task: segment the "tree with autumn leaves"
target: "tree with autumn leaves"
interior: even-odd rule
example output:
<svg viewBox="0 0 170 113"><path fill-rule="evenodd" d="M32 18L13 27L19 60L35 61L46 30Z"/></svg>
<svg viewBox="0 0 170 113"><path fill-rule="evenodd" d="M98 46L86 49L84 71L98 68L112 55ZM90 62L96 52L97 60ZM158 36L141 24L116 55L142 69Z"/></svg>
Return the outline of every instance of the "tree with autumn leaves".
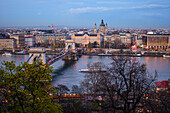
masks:
<svg viewBox="0 0 170 113"><path fill-rule="evenodd" d="M24 113L28 113L26 112L32 113L53 112L57 113L61 113L62 109L61 105L58 104L52 100L51 95L56 92L55 87L54 89L51 85L52 76L49 74L53 71L52 69L49 65L45 64L38 60L32 64L29 64L25 62L20 64L21 65L16 66L14 61L9 62L7 61L2 63L0 70L0 112L8 112L17 113L15 112Z"/></svg>
<svg viewBox="0 0 170 113"><path fill-rule="evenodd" d="M85 79L82 83L82 85L85 91L89 96L93 97L93 102L98 102L97 97L102 96L101 107L102 112L107 113L107 112L118 113L135 113L142 109L143 111L145 106L147 111L151 109L146 106L146 95L150 95L150 94L152 90L152 84L155 80L157 76L157 72L155 72L155 75L148 73L147 69L145 64L141 64L136 58L132 57L112 57L112 63L110 64L105 65L99 62L91 64L88 64L88 69L91 71L85 75Z"/></svg>

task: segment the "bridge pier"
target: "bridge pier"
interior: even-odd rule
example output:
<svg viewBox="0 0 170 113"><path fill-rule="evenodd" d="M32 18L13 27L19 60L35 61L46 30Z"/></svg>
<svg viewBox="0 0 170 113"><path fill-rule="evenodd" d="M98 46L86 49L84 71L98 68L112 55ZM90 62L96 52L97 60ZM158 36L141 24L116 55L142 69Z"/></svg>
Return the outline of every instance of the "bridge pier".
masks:
<svg viewBox="0 0 170 113"><path fill-rule="evenodd" d="M72 40L67 40L65 41L66 49L65 47L65 52L69 52L68 51L73 53L62 58L62 60L72 61L76 61L80 58L76 55L75 42Z"/></svg>
<svg viewBox="0 0 170 113"><path fill-rule="evenodd" d="M28 64L31 64L37 60L38 59L42 60L43 64L47 63L46 62L46 54L45 56L46 51L45 48L41 47L37 47L39 48L30 48L28 52L29 54L29 59L26 61L30 63Z"/></svg>
<svg viewBox="0 0 170 113"><path fill-rule="evenodd" d="M65 57L62 58L62 60L69 61L76 61L80 58L75 54L70 54L72 55L69 55Z"/></svg>

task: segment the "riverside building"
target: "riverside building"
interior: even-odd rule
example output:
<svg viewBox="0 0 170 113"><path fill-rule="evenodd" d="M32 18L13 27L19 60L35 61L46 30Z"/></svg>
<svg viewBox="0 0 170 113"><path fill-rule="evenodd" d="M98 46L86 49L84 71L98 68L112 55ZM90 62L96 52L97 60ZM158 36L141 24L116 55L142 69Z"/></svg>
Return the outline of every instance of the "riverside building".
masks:
<svg viewBox="0 0 170 113"><path fill-rule="evenodd" d="M67 35L68 34L40 34L36 35L35 39L36 37L36 43L41 43L39 44L43 43L47 44L51 44L55 43L55 42L60 40L64 41L66 39Z"/></svg>
<svg viewBox="0 0 170 113"><path fill-rule="evenodd" d="M162 35L153 34L149 35L145 35L143 36L142 37L143 46L149 49L153 49L157 50L162 49L166 50L166 49L170 48L170 34Z"/></svg>
<svg viewBox="0 0 170 113"><path fill-rule="evenodd" d="M107 34L104 36L104 40L105 48L109 43L109 47L112 47L112 45L119 45L119 47L131 47L131 41L132 43L131 34L129 33L120 33L114 32L116 33ZM118 42L114 40L119 40L120 41L119 44L115 44Z"/></svg>
<svg viewBox="0 0 170 113"><path fill-rule="evenodd" d="M25 46L25 39L24 35L18 34L13 34L9 36L11 37L9 38L12 38L16 39L17 48L21 48Z"/></svg>
<svg viewBox="0 0 170 113"><path fill-rule="evenodd" d="M31 47L33 47L35 44L35 37L33 36L29 37L25 37L25 42L26 46Z"/></svg>
<svg viewBox="0 0 170 113"><path fill-rule="evenodd" d="M101 45L100 44L103 40L104 38L102 37L104 36L99 33L95 33L93 34L86 32L80 34L76 33L78 34L73 33L71 37L71 39L75 41L75 43L81 45L85 47L86 46L90 43L96 43L97 45Z"/></svg>
<svg viewBox="0 0 170 113"><path fill-rule="evenodd" d="M0 38L0 49L2 50L3 49L12 50L16 49L17 45L16 43L16 39L12 38Z"/></svg>

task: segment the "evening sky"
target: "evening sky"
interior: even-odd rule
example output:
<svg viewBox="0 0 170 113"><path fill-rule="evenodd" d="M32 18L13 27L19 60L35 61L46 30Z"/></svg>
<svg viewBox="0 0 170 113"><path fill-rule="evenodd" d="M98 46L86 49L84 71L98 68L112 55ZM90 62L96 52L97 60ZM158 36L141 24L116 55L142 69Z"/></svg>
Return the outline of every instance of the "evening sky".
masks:
<svg viewBox="0 0 170 113"><path fill-rule="evenodd" d="M96 22L98 28L102 18L106 24L106 21L109 28L170 28L170 0L0 0L1 5L0 10L0 27L26 26L47 26L52 24L57 25L64 25L70 28L92 28Z"/></svg>

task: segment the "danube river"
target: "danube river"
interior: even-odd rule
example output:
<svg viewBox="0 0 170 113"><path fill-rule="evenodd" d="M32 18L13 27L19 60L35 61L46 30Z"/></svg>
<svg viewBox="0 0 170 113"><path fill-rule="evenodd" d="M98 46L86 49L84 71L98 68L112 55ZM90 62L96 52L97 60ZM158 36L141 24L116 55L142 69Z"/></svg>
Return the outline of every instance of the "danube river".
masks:
<svg viewBox="0 0 170 113"><path fill-rule="evenodd" d="M60 60L51 65L52 67L53 65L54 72L52 73L53 79L52 83L55 87L56 86L59 84L63 84L69 87L70 89L72 86L73 85L79 85L84 78L85 73L79 72L80 69L84 69L87 68L87 64L90 63L97 62L101 62L105 64L107 64L111 63L111 57L92 56L87 56L83 55L78 61L74 62L67 62ZM157 70L159 77L158 75L158 79L159 81L166 80L170 79L170 58L158 57L136 57L141 63L145 63L147 66L147 68L150 73L154 73L155 70ZM0 62L2 62L4 60L9 61L13 60L15 61L17 65L21 62L27 61L28 57L28 55L20 55L4 56L0 55Z"/></svg>

